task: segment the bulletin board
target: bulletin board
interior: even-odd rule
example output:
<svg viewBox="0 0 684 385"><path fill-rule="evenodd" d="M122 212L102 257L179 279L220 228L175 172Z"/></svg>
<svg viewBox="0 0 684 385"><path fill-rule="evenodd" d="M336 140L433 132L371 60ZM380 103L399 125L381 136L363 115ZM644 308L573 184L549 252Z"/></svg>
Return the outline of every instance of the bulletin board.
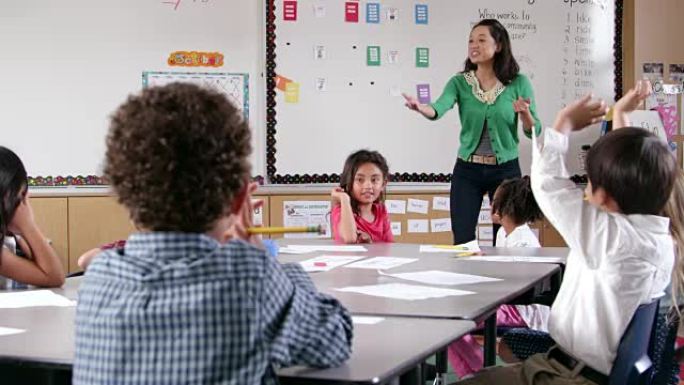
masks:
<svg viewBox="0 0 684 385"><path fill-rule="evenodd" d="M438 121L430 121L405 108L401 92L436 100L449 79L463 69L470 29L479 19L496 18L502 22L511 35L514 55L533 85L539 116L543 125L551 125L556 112L566 104L590 92L610 102L621 93L621 32L622 1L584 0L483 0L475 2L435 0L331 1L319 0L267 0L266 57L267 61L266 164L267 173L273 183L336 182L347 154L361 148L377 149L387 158L394 181L447 182L455 162L459 145L460 124L456 107ZM569 169L571 173L583 173L577 155L582 145L592 143L599 137L599 127L594 127L571 137ZM520 161L523 173L528 173L531 161L531 141L523 136L520 128Z"/></svg>

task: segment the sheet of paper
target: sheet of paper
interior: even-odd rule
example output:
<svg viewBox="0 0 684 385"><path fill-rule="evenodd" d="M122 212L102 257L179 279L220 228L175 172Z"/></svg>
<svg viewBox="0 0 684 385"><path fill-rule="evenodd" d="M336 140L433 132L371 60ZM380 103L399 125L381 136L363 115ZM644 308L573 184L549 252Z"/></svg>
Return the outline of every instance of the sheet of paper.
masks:
<svg viewBox="0 0 684 385"><path fill-rule="evenodd" d="M459 285L480 283L501 281L501 279L475 275L455 273L451 272L435 270L431 270L429 271L425 271L402 273L390 274L379 272L381 275L408 280L427 284L446 285Z"/></svg>
<svg viewBox="0 0 684 385"><path fill-rule="evenodd" d="M405 214L406 212L406 201L404 200L385 200L385 205L388 213L391 214Z"/></svg>
<svg viewBox="0 0 684 385"><path fill-rule="evenodd" d="M451 219L449 218L435 218L437 219L432 219L430 222L431 228L431 232L435 233L442 232L451 232Z"/></svg>
<svg viewBox="0 0 684 385"><path fill-rule="evenodd" d="M432 205L433 210L440 211L450 211L450 198L448 197L433 197L433 207Z"/></svg>
<svg viewBox="0 0 684 385"><path fill-rule="evenodd" d="M492 223L491 212L490 210L482 210L479 215L478 222L480 224L490 224Z"/></svg>
<svg viewBox="0 0 684 385"><path fill-rule="evenodd" d="M327 52L325 46L321 45L315 45L314 48L314 59L317 60L325 60L327 56Z"/></svg>
<svg viewBox="0 0 684 385"><path fill-rule="evenodd" d="M315 252L307 249L293 249L286 246L284 246L279 248L278 253L281 254L305 254L313 252Z"/></svg>
<svg viewBox="0 0 684 385"><path fill-rule="evenodd" d="M428 221L427 219L410 219L412 220L407 220L408 233L427 233L429 232Z"/></svg>
<svg viewBox="0 0 684 385"><path fill-rule="evenodd" d="M352 320L354 324L361 325L374 325L384 321L385 318L381 317L363 316L352 316Z"/></svg>
<svg viewBox="0 0 684 385"><path fill-rule="evenodd" d="M426 214L428 213L428 208L429 206L428 201L424 200L414 199L408 199L407 212L411 212L415 213Z"/></svg>
<svg viewBox="0 0 684 385"><path fill-rule="evenodd" d="M5 327L0 327L0 336L5 336L18 334L26 332L26 330L20 329L11 328Z"/></svg>
<svg viewBox="0 0 684 385"><path fill-rule="evenodd" d="M479 226L478 229L478 239L481 240L492 240L494 236L493 234L493 230L492 226Z"/></svg>
<svg viewBox="0 0 684 385"><path fill-rule="evenodd" d="M368 250L364 246L358 245L300 245L293 244L285 247L290 250L294 250L310 252L318 252L316 251L325 252L365 252Z"/></svg>
<svg viewBox="0 0 684 385"><path fill-rule="evenodd" d="M63 307L76 305L76 301L73 301L61 295L56 294L49 290L32 290L28 291L14 292L4 293L0 293L0 308L20 308L27 307L50 306L56 306Z"/></svg>
<svg viewBox="0 0 684 385"><path fill-rule="evenodd" d="M263 224L263 207L257 207L253 209L253 225L256 226L262 226Z"/></svg>
<svg viewBox="0 0 684 385"><path fill-rule="evenodd" d="M349 292L394 299L407 300L422 300L432 298L440 298L450 296L457 296L475 294L474 292L461 290L414 285L398 283L385 284L362 286L339 288L334 290L345 292Z"/></svg>
<svg viewBox="0 0 684 385"><path fill-rule="evenodd" d="M359 256L334 256L324 255L303 261L300 262L300 263L306 272L312 272L329 271L335 268L358 260L365 257Z"/></svg>
<svg viewBox="0 0 684 385"><path fill-rule="evenodd" d="M299 103L299 98L300 90L299 83L293 82L291 82L286 84L285 97L285 103L290 103L294 104Z"/></svg>
<svg viewBox="0 0 684 385"><path fill-rule="evenodd" d="M388 63L391 64L398 64L399 60L399 51L397 50L389 50L388 53Z"/></svg>
<svg viewBox="0 0 684 385"><path fill-rule="evenodd" d="M326 15L326 5L322 3L318 3L313 5L314 15L317 18L324 18Z"/></svg>
<svg viewBox="0 0 684 385"><path fill-rule="evenodd" d="M393 235L396 236L400 236L402 232L402 223L400 222L391 222L391 230Z"/></svg>
<svg viewBox="0 0 684 385"><path fill-rule="evenodd" d="M383 270L390 269L406 264L417 261L417 258L408 258L385 256L377 256L350 264L345 266L345 268L353 268L370 269Z"/></svg>
<svg viewBox="0 0 684 385"><path fill-rule="evenodd" d="M283 201L283 225L287 227L292 226L315 226L319 225L323 226L326 230L325 234L307 233L285 233L284 238L331 238L331 230L329 214L331 209L331 201Z"/></svg>
<svg viewBox="0 0 684 385"><path fill-rule="evenodd" d="M467 252L481 252L477 239L472 241L464 244L456 245L420 245L419 250L421 252L446 252L450 253Z"/></svg>
<svg viewBox="0 0 684 385"><path fill-rule="evenodd" d="M502 262L518 262L539 263L543 263L560 264L564 263L564 258L560 257L527 256L474 256L472 257L466 257L467 260L481 261Z"/></svg>
<svg viewBox="0 0 684 385"><path fill-rule="evenodd" d="M481 209L490 209L491 207L491 203L488 195L484 195L483 198Z"/></svg>
<svg viewBox="0 0 684 385"><path fill-rule="evenodd" d="M493 246L493 240L480 240L479 242L481 246L484 246L489 247Z"/></svg>

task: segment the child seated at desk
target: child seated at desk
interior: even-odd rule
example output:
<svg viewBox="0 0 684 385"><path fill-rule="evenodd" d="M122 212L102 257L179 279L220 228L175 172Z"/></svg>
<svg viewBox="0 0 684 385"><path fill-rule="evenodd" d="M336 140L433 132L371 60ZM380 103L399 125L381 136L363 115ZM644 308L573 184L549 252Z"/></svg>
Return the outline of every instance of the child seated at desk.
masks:
<svg viewBox="0 0 684 385"><path fill-rule="evenodd" d="M530 183L530 178L526 176L522 178L509 179L502 182L495 192L492 203L492 221L501 225L497 233L497 247L541 247L540 242L527 224L542 218L542 214L533 195ZM496 313L497 325L546 331L550 307L533 303L532 305L501 305ZM482 369L484 361L482 349L472 335L466 335L451 344L448 349L449 360L457 375L461 378ZM510 350L506 345L500 342L500 352Z"/></svg>
<svg viewBox="0 0 684 385"><path fill-rule="evenodd" d="M385 190L389 177L389 169L385 158L376 151L360 150L347 157L340 179L340 187L333 188L331 195L333 206L331 213L331 220L334 240L340 243L394 242L394 238L392 233L388 214L384 203Z"/></svg>
<svg viewBox="0 0 684 385"><path fill-rule="evenodd" d="M669 220L661 214L671 194L676 176L676 162L667 145L654 135L640 128L628 127L613 131L598 140L590 149L586 162L589 182L584 192L570 181L564 158L568 150L568 134L600 121L606 111L605 104L588 96L569 105L559 112L552 128L545 130L543 145L539 149L536 139L533 144L532 185L536 200L547 218L562 235L570 247L563 282L552 308L549 323L550 335L556 343L547 353L534 355L520 364L484 370L461 384L606 384L616 356L618 344L638 306L651 302L662 295L669 282L675 258Z"/></svg>
<svg viewBox="0 0 684 385"><path fill-rule="evenodd" d="M28 180L26 171L23 164L18 156L8 148L0 146L0 289L22 288L26 285L53 287L61 286L65 279L64 269L59 257L39 228L36 224L28 196Z"/></svg>
<svg viewBox="0 0 684 385"><path fill-rule="evenodd" d="M280 264L260 247L260 239L248 235L252 212L251 196L257 185L249 183L250 130L241 113L221 94L190 84L174 83L166 86L149 88L128 99L113 115L107 141L105 173L122 204L127 207L139 232L132 234L123 248L106 250L91 261L81 283L77 308L73 383L90 385L120 383L173 384L277 384L275 367L295 365L322 367L339 365L350 356L352 321L346 309L334 298L317 292L309 277L298 264Z"/></svg>

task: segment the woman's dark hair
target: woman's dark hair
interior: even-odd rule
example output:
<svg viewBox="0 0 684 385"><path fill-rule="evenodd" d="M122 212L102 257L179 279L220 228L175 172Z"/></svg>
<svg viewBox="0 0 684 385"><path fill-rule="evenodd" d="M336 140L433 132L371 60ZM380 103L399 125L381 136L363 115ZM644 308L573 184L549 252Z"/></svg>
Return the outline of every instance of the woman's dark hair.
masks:
<svg viewBox="0 0 684 385"><path fill-rule="evenodd" d="M4 238L8 232L8 227L12 220L18 206L25 195L24 189L27 187L27 174L23 164L17 155L12 151L6 147L0 146L0 248L1 249L4 242Z"/></svg>
<svg viewBox="0 0 684 385"><path fill-rule="evenodd" d="M610 132L602 137L592 146L587 155L586 162L587 175L593 191L602 188L618 205L621 213L628 215L633 214L661 215L663 209L670 196L676 177L676 160L665 142L653 134L641 128L633 127L626 127Z"/></svg>
<svg viewBox="0 0 684 385"><path fill-rule="evenodd" d="M473 27L471 31L480 26L487 26L491 35L499 47L499 51L495 53L493 68L497 78L505 85L509 84L518 74L520 69L518 64L513 55L511 45L509 34L503 25L498 21L494 19L484 19L479 22ZM468 57L465 62L463 73L478 69L477 65L472 63Z"/></svg>
<svg viewBox="0 0 684 385"><path fill-rule="evenodd" d="M363 149L353 153L346 159L342 173L340 177L340 186L350 197L351 206L354 213L358 213L358 203L353 195L353 189L354 179L358 169L362 164L371 163L377 166L381 171L386 182L389 178L389 168L385 158L378 151L371 151ZM381 202L384 201L385 194L383 189L377 201Z"/></svg>
<svg viewBox="0 0 684 385"><path fill-rule="evenodd" d="M521 178L509 179L502 182L496 191L492 204L492 213L496 213L501 217L507 216L512 219L516 225L520 225L541 219L543 215L534 197L531 187L529 175Z"/></svg>

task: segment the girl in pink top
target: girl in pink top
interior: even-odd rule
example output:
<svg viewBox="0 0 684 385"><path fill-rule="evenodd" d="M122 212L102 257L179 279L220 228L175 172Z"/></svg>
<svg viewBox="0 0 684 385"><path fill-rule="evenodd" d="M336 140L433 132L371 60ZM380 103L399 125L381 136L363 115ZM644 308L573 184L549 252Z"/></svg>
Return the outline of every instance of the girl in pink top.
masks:
<svg viewBox="0 0 684 385"><path fill-rule="evenodd" d="M376 151L360 150L347 157L341 177L340 186L333 189L331 195L333 206L331 214L332 229L334 238L337 242L344 243L394 242L388 214L384 205L385 188L389 177L388 165L384 157Z"/></svg>

